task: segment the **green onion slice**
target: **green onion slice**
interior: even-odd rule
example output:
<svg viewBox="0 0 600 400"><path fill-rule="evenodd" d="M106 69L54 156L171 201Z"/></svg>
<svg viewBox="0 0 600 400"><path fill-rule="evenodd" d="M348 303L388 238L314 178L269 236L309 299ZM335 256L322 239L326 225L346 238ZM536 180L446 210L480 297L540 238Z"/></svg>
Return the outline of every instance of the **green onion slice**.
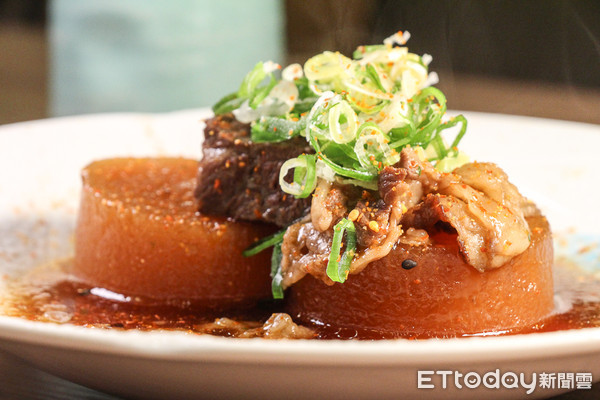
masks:
<svg viewBox="0 0 600 400"><path fill-rule="evenodd" d="M270 247L282 242L287 228L268 236L264 237L252 244L252 245L242 252L243 257L250 257L255 255Z"/></svg>
<svg viewBox="0 0 600 400"><path fill-rule="evenodd" d="M332 106L329 110L328 118L330 134L334 142L341 144L347 143L355 139L356 135L358 122L357 115L349 104L346 101L342 100ZM341 118L345 120L343 123L340 122Z"/></svg>
<svg viewBox="0 0 600 400"><path fill-rule="evenodd" d="M380 101L379 103L372 105L367 105L366 103L362 102L355 97L348 95L347 94L346 99L350 104L352 108L361 113L369 114L373 114L377 113L381 111L390 103L388 100Z"/></svg>
<svg viewBox="0 0 600 400"><path fill-rule="evenodd" d="M215 115L220 115L228 113L240 107L245 100L245 98L239 98L237 93L232 93L224 97L215 104L212 109Z"/></svg>
<svg viewBox="0 0 600 400"><path fill-rule="evenodd" d="M372 81L379 90L383 92L387 92L382 83L378 72L376 68L371 64L367 64L366 67L366 73L367 75Z"/></svg>
<svg viewBox="0 0 600 400"><path fill-rule="evenodd" d="M384 44L359 47L351 59L337 52L324 52L308 59L301 72L298 65L294 66L295 72L290 75L291 68L283 70L281 79L274 76L275 64L260 62L245 76L237 92L224 97L212 108L217 115L241 109L249 118L240 118L251 123L251 138L253 142L281 142L297 136L304 136L315 151L315 156L302 156L285 162L280 172L280 182L284 191L300 198L309 196L325 167L328 181L341 180L358 186L376 188L377 176L383 166L395 164L399 159L401 150L407 146L429 148L433 153L428 154L430 161L442 160L459 155L456 147L466 132L466 121L462 115L443 122L447 107L445 95L438 89L430 86L435 79L428 67L432 56L410 53L404 45L409 36L407 32L385 39ZM459 124L462 126L449 147L444 140L446 130ZM284 179L293 170L293 181ZM288 83L295 90L291 90L282 83ZM317 160L321 168L316 168Z"/></svg>
<svg viewBox="0 0 600 400"><path fill-rule="evenodd" d="M246 99L251 97L260 83L262 82L267 75L264 70L264 66L263 62L258 62L255 66L244 78L237 93L238 97Z"/></svg>
<svg viewBox="0 0 600 400"><path fill-rule="evenodd" d="M335 282L343 283L347 278L350 268L351 263L356 251L356 235L354 223L345 218L335 225L331 251L326 272L328 277ZM346 232L346 243L345 250L342 256L340 258L340 254L342 243L342 239Z"/></svg>
<svg viewBox="0 0 600 400"><path fill-rule="evenodd" d="M314 155L309 155L303 154L295 158L287 160L281 167L279 177L279 182L282 190L287 193L294 195L297 198L306 198L314 191L317 182L316 169L316 160ZM294 171L294 179L290 184L284 179L292 168Z"/></svg>
<svg viewBox="0 0 600 400"><path fill-rule="evenodd" d="M453 118L447 123L440 128L441 130L453 127L459 123L461 124L461 128L454 140L450 146L450 150L457 154L457 147L459 143L465 134L467 127L467 121L465 117L461 114Z"/></svg>
<svg viewBox="0 0 600 400"><path fill-rule="evenodd" d="M271 91L277 84L277 80L271 75L270 78L269 83L265 86L258 88L250 95L250 99L249 104L252 109L256 109L261 102L268 96Z"/></svg>
<svg viewBox="0 0 600 400"><path fill-rule="evenodd" d="M251 138L254 143L275 142L279 142L284 141L296 136L303 134L306 127L306 118L301 118L295 121L278 117L262 117L251 125Z"/></svg>
<svg viewBox="0 0 600 400"><path fill-rule="evenodd" d="M317 152L317 157L330 167L336 174L349 178L358 180L363 181L374 181L377 177L377 173L371 171L355 168L351 168L342 166L337 164L331 160L326 156L322 150L319 142L315 135L309 134L309 141L311 145Z"/></svg>
<svg viewBox="0 0 600 400"><path fill-rule="evenodd" d="M274 245L271 261L271 271L270 275L272 279L272 295L274 299L284 299L284 293L282 285L283 278L281 268L282 252L281 248L282 244L278 243Z"/></svg>
<svg viewBox="0 0 600 400"><path fill-rule="evenodd" d="M375 123L368 122L360 126L358 133L358 138L354 147L355 152L361 165L366 169L377 173L383 165L391 165L396 163L399 159L399 153L395 150L391 149L388 144L389 140Z"/></svg>
<svg viewBox="0 0 600 400"><path fill-rule="evenodd" d="M373 51L386 49L386 45L364 45L366 46L361 46L356 50L353 53L353 59L358 60L362 58L367 53L373 52Z"/></svg>

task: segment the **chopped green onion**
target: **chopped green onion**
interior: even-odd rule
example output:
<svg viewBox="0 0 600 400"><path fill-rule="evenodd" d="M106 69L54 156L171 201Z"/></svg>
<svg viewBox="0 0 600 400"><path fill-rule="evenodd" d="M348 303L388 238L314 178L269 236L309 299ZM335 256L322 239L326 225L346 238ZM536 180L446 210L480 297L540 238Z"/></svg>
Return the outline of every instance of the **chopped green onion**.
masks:
<svg viewBox="0 0 600 400"><path fill-rule="evenodd" d="M373 82L379 90L385 93L386 89L384 88L378 73L375 67L371 64L367 64L366 67L366 73L367 75Z"/></svg>
<svg viewBox="0 0 600 400"><path fill-rule="evenodd" d="M294 195L297 198L306 198L313 192L317 184L316 169L316 161L314 155L310 155L302 154L296 158L290 159L283 163L280 170L279 181L281 188L284 192ZM285 179L288 172L294 168L294 179L292 183L288 183Z"/></svg>
<svg viewBox="0 0 600 400"><path fill-rule="evenodd" d="M317 99L318 98L314 97L315 93L311 90L309 80L304 76L294 80L294 84L297 86L299 94L299 99L303 99L312 98L314 103Z"/></svg>
<svg viewBox="0 0 600 400"><path fill-rule="evenodd" d="M238 97L243 98L250 98L255 91L258 86L264 79L267 75L264 70L264 66L263 62L258 62L255 66L244 78L240 87L237 93Z"/></svg>
<svg viewBox="0 0 600 400"><path fill-rule="evenodd" d="M347 278L352 260L354 257L356 250L356 234L353 222L345 218L335 225L331 251L326 272L328 277L335 282L343 283ZM340 254L342 243L342 239L346 232L346 243L345 250L342 256L340 258Z"/></svg>
<svg viewBox="0 0 600 400"><path fill-rule="evenodd" d="M251 124L251 138L254 143L275 142L281 142L302 134L306 128L306 118L301 118L296 121L291 120L278 117L263 117Z"/></svg>
<svg viewBox="0 0 600 400"><path fill-rule="evenodd" d="M340 102L333 105L329 110L328 120L331 137L333 141L339 144L344 144L350 142L356 138L357 126L358 122L356 114L347 102L342 99ZM345 117L345 121L342 125L340 122L341 117Z"/></svg>
<svg viewBox="0 0 600 400"><path fill-rule="evenodd" d="M436 135L430 145L434 148L437 154L437 157L429 158L429 161L442 160L447 158L452 154L454 158L459 154L457 146L464 135L467 127L467 122L463 115L458 115L446 123L439 125L436 131ZM453 127L460 123L461 125L461 129L456 135L454 140L450 146L446 147L441 134L445 130Z"/></svg>
<svg viewBox="0 0 600 400"><path fill-rule="evenodd" d="M316 136L311 134L309 137L309 141L311 145L317 152L317 157L330 167L331 169L339 175L358 180L365 181L371 181L377 178L377 173L365 170L354 168L350 168L339 165L334 162L327 157L323 152Z"/></svg>
<svg viewBox="0 0 600 400"><path fill-rule="evenodd" d="M411 143L411 138L409 137L407 138L401 139L397 141L390 143L389 146L391 149L395 149L402 148Z"/></svg>
<svg viewBox="0 0 600 400"><path fill-rule="evenodd" d="M442 137L438 132L434 137L434 138L431 143L437 154L437 158L436 159L440 160L446 157L448 153L447 148L446 150L445 145Z"/></svg>
<svg viewBox="0 0 600 400"><path fill-rule="evenodd" d="M383 110L383 108L389 104L389 100L384 100L372 106L367 105L364 103L359 101L355 98L347 95L346 99L354 109L361 113L370 114L374 114L379 112Z"/></svg>
<svg viewBox="0 0 600 400"><path fill-rule="evenodd" d="M285 233L287 228L274 234L264 237L252 244L252 245L242 252L243 257L250 257L255 255L270 247L282 242Z"/></svg>
<svg viewBox="0 0 600 400"><path fill-rule="evenodd" d="M380 170L383 165L391 165L396 163L399 159L399 153L391 149L388 143L389 139L387 139L379 127L374 122L368 122L360 126L358 133L358 138L354 147L355 152L361 165L367 170L376 172Z"/></svg>
<svg viewBox="0 0 600 400"><path fill-rule="evenodd" d="M308 97L306 98L302 98L297 100L292 111L298 114L308 112L311 110L318 98L316 97Z"/></svg>
<svg viewBox="0 0 600 400"><path fill-rule="evenodd" d="M281 248L283 244L278 243L274 245L271 261L271 271L270 275L272 279L272 294L274 299L284 299L284 293L282 285L282 280L283 280L281 268L282 252Z"/></svg>
<svg viewBox="0 0 600 400"><path fill-rule="evenodd" d="M318 81L322 83L330 82L341 74L344 74L347 69L349 69L353 61L338 52L326 51L307 60L304 66L304 74L309 81Z"/></svg>
<svg viewBox="0 0 600 400"><path fill-rule="evenodd" d="M228 113L240 107L245 100L244 98L239 98L236 92L231 94L224 97L215 104L212 109L215 115L220 115Z"/></svg>
<svg viewBox="0 0 600 400"><path fill-rule="evenodd" d="M376 191L378 190L378 183L375 181L364 181L352 179L348 179L340 178L338 176L337 181L342 184L349 184L367 189L369 190Z"/></svg>
<svg viewBox="0 0 600 400"><path fill-rule="evenodd" d="M281 72L285 79L274 78L274 64L258 63L244 78L237 93L224 97L212 108L217 115L241 109L238 118L251 123L251 139L255 142L281 142L297 136L305 136L316 155L309 158L298 157L285 163L280 172L280 183L284 191L298 197L307 197L316 185L317 176L323 178L315 168L316 161L327 168L327 179L348 182L357 186L375 188L378 173L384 166L395 164L399 159L401 150L407 146L429 148L428 159L434 162L458 155L457 146L466 131L466 121L462 115L443 123L447 107L445 95L438 89L430 86L437 78L428 69L432 56L410 53L404 45L410 34L405 32L386 39L383 44L359 47L351 59L337 52L326 51L311 58L304 64L302 74L296 64L294 74ZM444 140L446 128L462 125L449 147ZM287 182L283 178L293 169L293 181ZM265 99L274 100L268 104Z"/></svg>
<svg viewBox="0 0 600 400"><path fill-rule="evenodd" d="M440 130L450 128L454 126L459 123L461 123L461 130L459 131L450 147L451 150L456 153L456 149L459 143L465 134L467 127L467 120L462 114L455 117L450 121L440 128Z"/></svg>
<svg viewBox="0 0 600 400"><path fill-rule="evenodd" d="M353 57L356 61L357 60L361 59L367 53L373 52L373 51L385 49L387 47L384 45L364 45L366 46L361 46L356 50L353 53Z"/></svg>
<svg viewBox="0 0 600 400"><path fill-rule="evenodd" d="M364 85L355 77L352 79L348 79L342 82L349 92L356 92L371 98L381 100L391 100L392 95L384 92L377 88L371 88Z"/></svg>
<svg viewBox="0 0 600 400"><path fill-rule="evenodd" d="M277 80L271 75L269 83L265 86L257 89L251 94L249 104L251 108L256 109L261 102L267 97L273 88L277 84Z"/></svg>

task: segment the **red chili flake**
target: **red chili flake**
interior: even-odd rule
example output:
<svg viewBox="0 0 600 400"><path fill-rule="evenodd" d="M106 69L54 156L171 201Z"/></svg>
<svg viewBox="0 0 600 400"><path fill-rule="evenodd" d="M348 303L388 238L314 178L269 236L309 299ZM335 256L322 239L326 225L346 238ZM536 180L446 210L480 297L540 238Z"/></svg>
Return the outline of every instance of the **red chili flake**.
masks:
<svg viewBox="0 0 600 400"><path fill-rule="evenodd" d="M219 188L221 183L219 179L216 179L214 182L213 187L214 189L218 189Z"/></svg>

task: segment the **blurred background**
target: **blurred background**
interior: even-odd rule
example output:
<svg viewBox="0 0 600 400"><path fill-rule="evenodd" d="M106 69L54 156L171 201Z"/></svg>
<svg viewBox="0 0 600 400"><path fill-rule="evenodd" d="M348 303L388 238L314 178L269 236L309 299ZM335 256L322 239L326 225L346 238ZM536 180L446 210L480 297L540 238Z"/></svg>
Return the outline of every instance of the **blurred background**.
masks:
<svg viewBox="0 0 600 400"><path fill-rule="evenodd" d="M409 30L413 36L407 44L412 52L433 54L431 68L440 74L440 88L448 95L449 108L535 116L600 123L600 2L593 0L570 1L552 0L505 1L433 0L410 1L398 0L245 0L182 0L175 2L156 0L0 0L0 124L48 117L89 113L123 111L157 112L209 106L221 96L236 89L245 73L259 60L273 60L284 64L300 62L321 51L338 49L349 56L356 45L378 43L397 30Z"/></svg>

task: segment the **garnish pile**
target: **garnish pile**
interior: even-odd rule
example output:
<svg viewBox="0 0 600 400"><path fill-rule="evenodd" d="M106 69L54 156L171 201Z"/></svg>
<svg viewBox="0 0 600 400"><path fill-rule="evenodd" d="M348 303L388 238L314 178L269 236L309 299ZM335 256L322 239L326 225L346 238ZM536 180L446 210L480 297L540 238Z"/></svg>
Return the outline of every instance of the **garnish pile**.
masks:
<svg viewBox="0 0 600 400"><path fill-rule="evenodd" d="M318 179L359 186L371 190L377 190L377 178L382 168L399 162L401 150L407 146L415 147L423 157L434 163L437 169L446 172L467 161L457 147L466 130L467 123L462 115L449 118L446 114L446 99L443 93L433 86L438 80L437 73L428 71L432 56L411 54L404 45L410 36L408 32L399 32L384 40L384 44L358 47L351 59L337 52L324 52L309 59L304 66L293 64L285 68L276 76L281 67L273 62L259 62L245 77L238 91L221 99L212 109L216 115L231 113L241 122L251 123L251 140L256 143L272 143L285 141L297 136L304 136L316 154L304 154L286 161L281 167L279 180L282 191L300 198L306 198L314 192ZM350 219L344 218L336 226L327 274L333 281L344 282L354 253L354 225ZM259 242L244 254L250 256L270 246L276 246L273 257L274 297L282 297L283 293L277 282L282 279L278 275L281 243L283 236L281 232ZM449 146L442 133L457 125L458 129ZM346 236L345 250L341 258L342 237Z"/></svg>

